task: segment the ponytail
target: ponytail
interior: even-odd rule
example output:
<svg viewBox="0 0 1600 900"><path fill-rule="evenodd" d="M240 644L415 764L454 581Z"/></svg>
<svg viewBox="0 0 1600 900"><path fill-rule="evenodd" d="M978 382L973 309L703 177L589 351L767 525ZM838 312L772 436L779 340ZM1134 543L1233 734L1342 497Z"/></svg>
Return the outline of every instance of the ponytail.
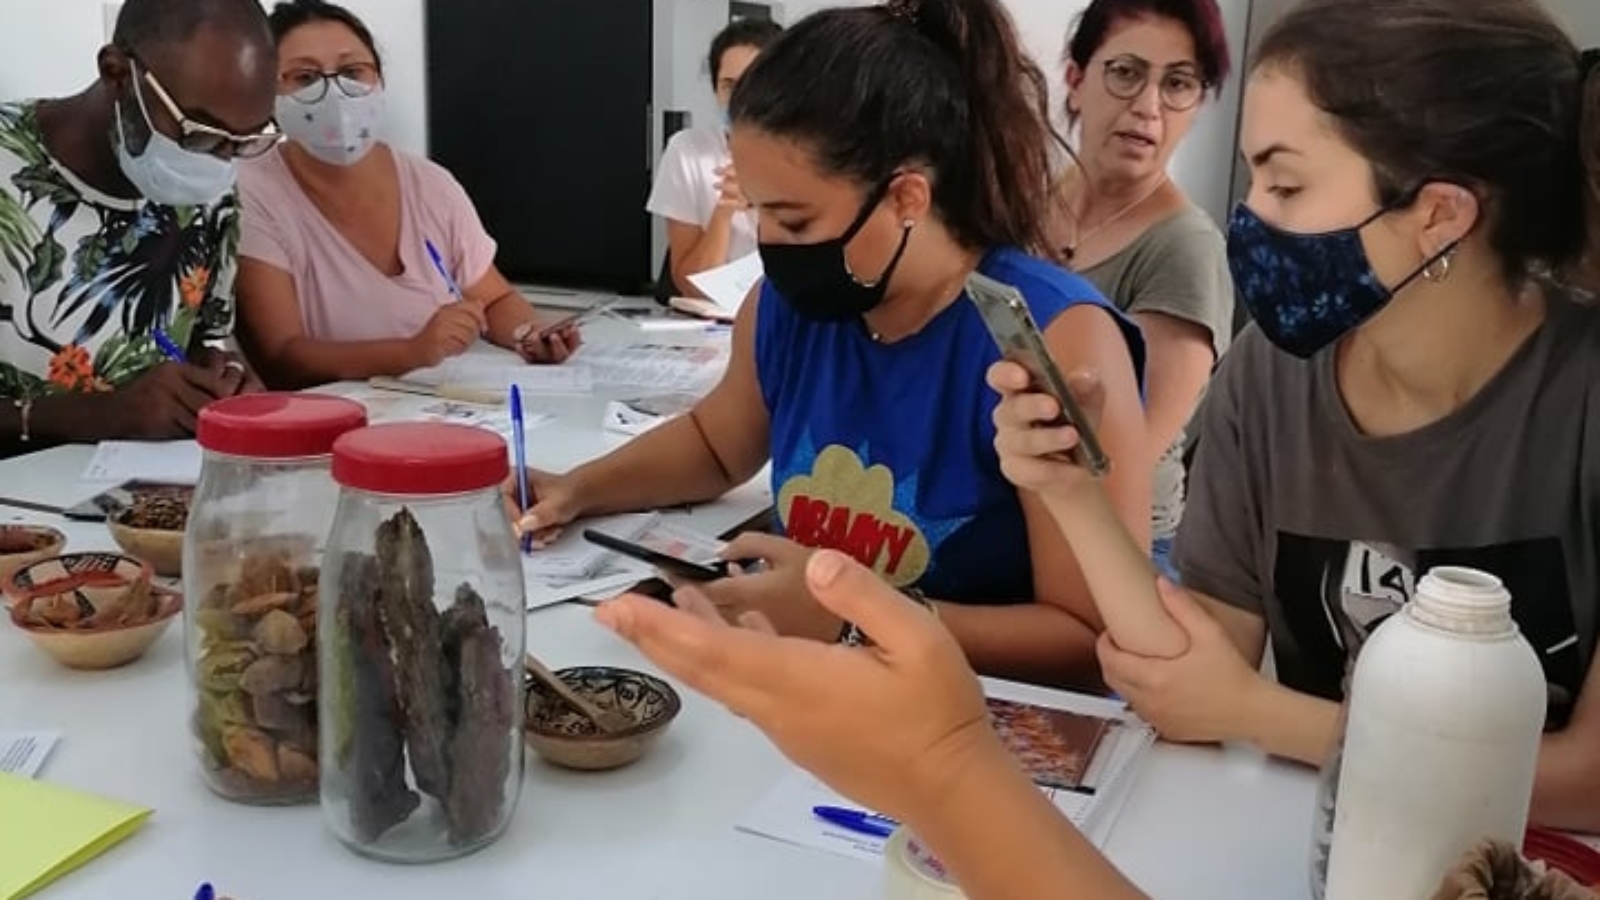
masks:
<svg viewBox="0 0 1600 900"><path fill-rule="evenodd" d="M998 0L892 0L885 6L828 9L805 18L767 49L742 79L730 107L730 119L809 145L824 171L853 178L868 189L908 163L928 169L935 211L957 240L976 250L1012 244L1034 252L1050 252L1046 231L1055 148L1067 146L1051 125L1048 82L1023 50L1011 20Z"/></svg>

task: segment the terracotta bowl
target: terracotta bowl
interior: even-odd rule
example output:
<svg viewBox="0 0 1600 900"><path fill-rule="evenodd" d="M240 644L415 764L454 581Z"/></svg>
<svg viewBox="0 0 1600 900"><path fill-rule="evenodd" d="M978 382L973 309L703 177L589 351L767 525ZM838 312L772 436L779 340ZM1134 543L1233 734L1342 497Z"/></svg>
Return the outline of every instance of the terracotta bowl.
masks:
<svg viewBox="0 0 1600 900"><path fill-rule="evenodd" d="M125 511L106 521L110 535L121 550L128 555L148 564L158 576L175 578L181 575L184 537L185 532L137 528L126 525L120 520L128 513Z"/></svg>
<svg viewBox="0 0 1600 900"><path fill-rule="evenodd" d="M639 724L634 728L611 734L602 733L586 716L572 709L532 678L525 681L526 699L525 739L528 746L548 762L566 768L590 771L610 770L626 766L643 757L681 711L681 697L663 680L637 671L611 667L583 667L559 670L556 674L572 688L603 707L620 708L633 713Z"/></svg>
<svg viewBox="0 0 1600 900"><path fill-rule="evenodd" d="M36 562L58 556L66 545L67 539L64 533L56 529L42 526L14 525L0 526L0 585L6 584L15 571ZM6 593L6 606L11 604L11 595Z"/></svg>
<svg viewBox="0 0 1600 900"><path fill-rule="evenodd" d="M10 611L11 622L47 654L69 669L101 670L123 666L141 657L171 624L183 607L181 593L151 584L151 569L139 560L113 553L80 553L45 560L17 570L7 581L7 593L16 599Z"/></svg>

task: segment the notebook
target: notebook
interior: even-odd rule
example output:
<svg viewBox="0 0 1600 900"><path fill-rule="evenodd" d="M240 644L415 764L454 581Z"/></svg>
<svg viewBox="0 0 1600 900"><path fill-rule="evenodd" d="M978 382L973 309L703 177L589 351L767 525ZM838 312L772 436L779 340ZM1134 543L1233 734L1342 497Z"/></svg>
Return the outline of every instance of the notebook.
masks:
<svg viewBox="0 0 1600 900"><path fill-rule="evenodd" d="M54 785L0 773L0 900L22 900L72 872L131 835L150 817L152 811Z"/></svg>

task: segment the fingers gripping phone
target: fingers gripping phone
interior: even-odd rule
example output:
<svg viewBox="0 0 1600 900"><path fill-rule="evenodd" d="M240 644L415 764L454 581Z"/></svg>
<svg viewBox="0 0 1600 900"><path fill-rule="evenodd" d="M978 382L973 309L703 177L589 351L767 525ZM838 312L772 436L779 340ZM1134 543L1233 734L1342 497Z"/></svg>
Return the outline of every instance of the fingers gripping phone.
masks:
<svg viewBox="0 0 1600 900"><path fill-rule="evenodd" d="M722 561L702 564L668 554L592 529L586 529L583 533L584 540L629 557L651 564L671 575L691 581L704 582L716 581L727 577L731 574L728 562Z"/></svg>
<svg viewBox="0 0 1600 900"><path fill-rule="evenodd" d="M1079 442L1071 452L1072 461L1098 478L1108 472L1110 463L1091 424L1069 389L1064 378L1048 352L1041 331L1032 316L1022 293L1014 287L975 272L966 281L967 292L1004 357L1024 367L1029 373L1035 388L1052 396L1059 404L1062 414L1051 426L1070 426L1078 430Z"/></svg>

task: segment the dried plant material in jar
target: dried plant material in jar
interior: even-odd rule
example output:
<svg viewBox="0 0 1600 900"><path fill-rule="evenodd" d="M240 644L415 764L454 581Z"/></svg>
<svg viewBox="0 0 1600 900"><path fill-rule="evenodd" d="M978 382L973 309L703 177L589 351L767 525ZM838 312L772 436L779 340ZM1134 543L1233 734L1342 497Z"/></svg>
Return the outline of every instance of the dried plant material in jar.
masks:
<svg viewBox="0 0 1600 900"><path fill-rule="evenodd" d="M446 755L449 742L449 720L446 709L447 691L438 611L434 604L434 578L432 557L420 527L410 512L404 509L379 526L376 543L378 562L378 614L387 640L394 652L397 693L404 716L408 755L420 791L442 798L449 784Z"/></svg>
<svg viewBox="0 0 1600 900"><path fill-rule="evenodd" d="M504 823L514 746L518 743L516 673L506 664L504 635L491 624L485 600L468 584L457 588L452 606L441 615L435 602L432 554L418 523L404 508L380 526L374 538L375 555L347 553L341 563L338 605L333 627L327 706L328 751L344 785L355 838L372 843L417 813L428 796L440 805L451 846L472 846L493 835ZM407 760L414 784L407 781Z"/></svg>
<svg viewBox="0 0 1600 900"><path fill-rule="evenodd" d="M373 842L409 817L421 804L421 797L407 784L405 746L399 711L392 652L378 615L379 563L376 557L348 553L341 563L337 612L338 665L334 674L335 708L323 712L333 717L335 763L349 786L350 822L359 840Z"/></svg>
<svg viewBox="0 0 1600 900"><path fill-rule="evenodd" d="M193 613L193 624L200 631L195 661L196 688L200 693L194 724L214 789L230 799L261 803L303 802L314 799L318 783L316 725L316 647L317 569L298 563L289 549L313 545L299 538L268 538L231 548L216 543L205 547L199 577L206 586L202 607Z"/></svg>

